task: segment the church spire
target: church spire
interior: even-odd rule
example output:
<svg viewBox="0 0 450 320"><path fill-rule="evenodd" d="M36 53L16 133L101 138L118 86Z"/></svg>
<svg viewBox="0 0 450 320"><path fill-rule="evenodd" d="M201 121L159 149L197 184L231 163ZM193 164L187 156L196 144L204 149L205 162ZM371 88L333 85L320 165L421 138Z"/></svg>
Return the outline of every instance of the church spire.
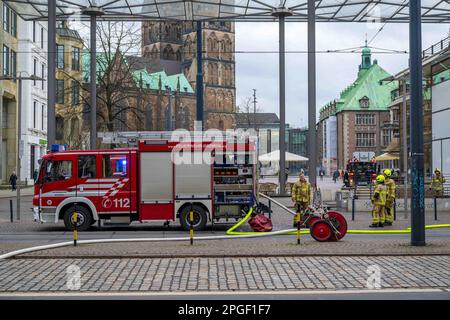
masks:
<svg viewBox="0 0 450 320"><path fill-rule="evenodd" d="M368 46L367 39L367 34L366 36L365 45L362 50L361 61L361 63L359 67L359 70L369 69L371 66L372 65L371 60L371 50Z"/></svg>

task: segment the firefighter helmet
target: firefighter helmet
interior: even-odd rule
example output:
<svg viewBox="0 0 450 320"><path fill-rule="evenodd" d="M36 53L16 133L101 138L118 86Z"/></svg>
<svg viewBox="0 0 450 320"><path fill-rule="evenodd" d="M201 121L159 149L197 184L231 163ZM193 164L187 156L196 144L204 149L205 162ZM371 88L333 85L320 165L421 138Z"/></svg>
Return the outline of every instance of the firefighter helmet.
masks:
<svg viewBox="0 0 450 320"><path fill-rule="evenodd" d="M377 183L378 183L380 184L385 182L385 178L384 175L378 175L376 179Z"/></svg>
<svg viewBox="0 0 450 320"><path fill-rule="evenodd" d="M440 169L438 168L436 168L434 172L437 173L441 173Z"/></svg>
<svg viewBox="0 0 450 320"><path fill-rule="evenodd" d="M384 173L386 177L391 177L392 171L389 169L385 169L383 173Z"/></svg>

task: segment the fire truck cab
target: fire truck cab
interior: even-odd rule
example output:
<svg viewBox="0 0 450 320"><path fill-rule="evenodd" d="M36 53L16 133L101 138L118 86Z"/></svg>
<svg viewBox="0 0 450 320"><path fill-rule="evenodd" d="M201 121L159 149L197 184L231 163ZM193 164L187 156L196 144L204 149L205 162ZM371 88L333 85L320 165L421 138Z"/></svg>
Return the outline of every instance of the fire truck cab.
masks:
<svg viewBox="0 0 450 320"><path fill-rule="evenodd" d="M104 150L66 151L48 154L43 157L33 199L35 221L57 223L63 219L66 228L71 231L74 227L74 212L77 212L77 229L82 231L87 229L97 221L102 220L125 223L160 220L165 222L179 220L183 228L189 229L189 211L194 210L194 229L199 230L204 229L208 222L213 223L222 219L241 219L253 203L256 192L256 152L254 144L247 141L241 144L230 143L226 141L214 142L181 142L165 140L142 140L136 148Z"/></svg>

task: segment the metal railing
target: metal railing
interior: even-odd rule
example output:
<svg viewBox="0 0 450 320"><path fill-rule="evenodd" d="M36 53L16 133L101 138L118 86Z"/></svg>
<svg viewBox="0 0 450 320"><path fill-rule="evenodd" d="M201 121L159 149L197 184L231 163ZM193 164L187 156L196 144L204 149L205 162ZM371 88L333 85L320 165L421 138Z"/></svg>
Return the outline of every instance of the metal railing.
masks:
<svg viewBox="0 0 450 320"><path fill-rule="evenodd" d="M448 38L443 39L439 42L422 51L422 59L429 57L439 52L447 49L450 48L450 36L446 37Z"/></svg>

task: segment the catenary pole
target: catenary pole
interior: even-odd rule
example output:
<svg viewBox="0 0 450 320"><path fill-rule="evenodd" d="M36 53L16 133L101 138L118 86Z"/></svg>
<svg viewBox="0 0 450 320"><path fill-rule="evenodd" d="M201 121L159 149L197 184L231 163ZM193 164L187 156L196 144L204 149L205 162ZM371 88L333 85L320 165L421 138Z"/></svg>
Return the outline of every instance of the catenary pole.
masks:
<svg viewBox="0 0 450 320"><path fill-rule="evenodd" d="M56 28L56 0L49 0L48 3L48 71L47 81L48 83L47 90L47 145L49 149L55 143L56 139L55 109L56 99Z"/></svg>
<svg viewBox="0 0 450 320"><path fill-rule="evenodd" d="M409 2L409 17L410 15L409 28L410 32L409 36L410 52L409 56L410 60L410 134L411 156L411 181L412 185L411 196L411 246L425 246L425 228L424 205L424 156L423 133L423 96L421 46L421 0L413 0Z"/></svg>
<svg viewBox="0 0 450 320"><path fill-rule="evenodd" d="M317 175L316 171L317 159L317 144L316 121L316 55L315 51L316 47L315 38L316 38L315 21L315 0L308 0L308 54L308 156L309 154L308 171L309 181L313 188L317 188Z"/></svg>

